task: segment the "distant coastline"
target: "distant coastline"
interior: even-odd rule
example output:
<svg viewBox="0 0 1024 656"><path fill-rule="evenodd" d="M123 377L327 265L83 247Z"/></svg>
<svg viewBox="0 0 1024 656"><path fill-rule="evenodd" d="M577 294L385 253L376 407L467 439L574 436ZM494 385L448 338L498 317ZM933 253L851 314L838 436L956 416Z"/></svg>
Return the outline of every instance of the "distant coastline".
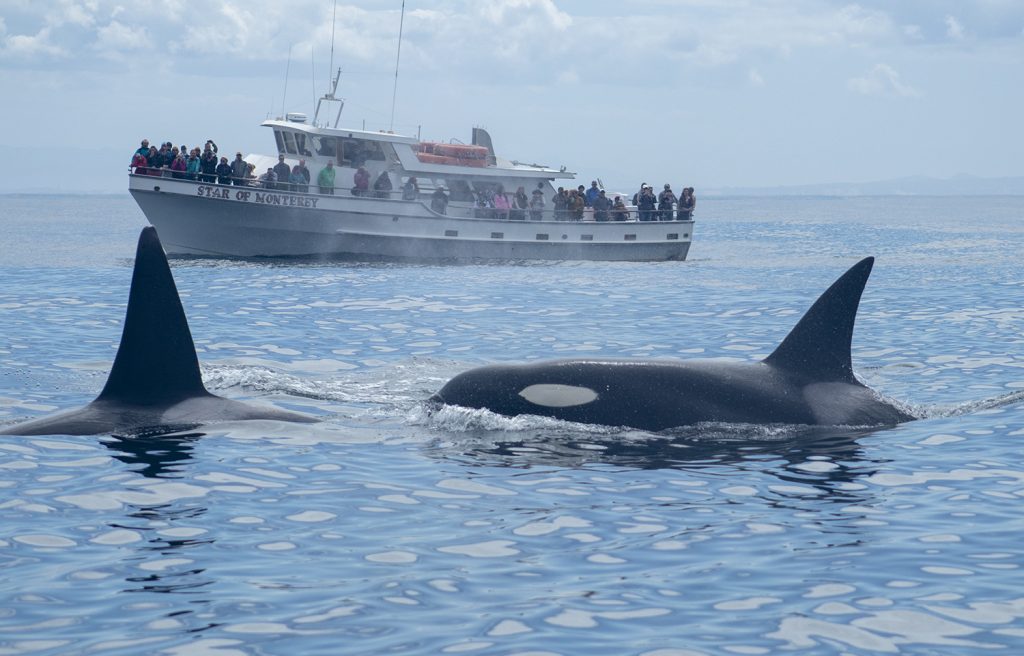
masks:
<svg viewBox="0 0 1024 656"><path fill-rule="evenodd" d="M1012 177L986 178L968 175L958 175L951 178L935 178L923 176L913 176L886 180L858 183L829 183L768 187L709 187L701 190L704 197L770 196L837 197L864 196L997 196L1006 195L1013 196L1024 195L1024 176Z"/></svg>

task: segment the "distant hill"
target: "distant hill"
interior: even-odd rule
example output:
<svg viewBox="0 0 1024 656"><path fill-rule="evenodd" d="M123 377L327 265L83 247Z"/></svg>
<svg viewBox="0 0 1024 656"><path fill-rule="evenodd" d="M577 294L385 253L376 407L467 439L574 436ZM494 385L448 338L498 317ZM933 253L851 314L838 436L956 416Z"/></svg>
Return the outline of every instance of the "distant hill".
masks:
<svg viewBox="0 0 1024 656"><path fill-rule="evenodd" d="M917 176L861 183L832 183L771 187L727 187L707 188L701 191L703 196L878 196L885 195L954 196L973 195L1024 195L1024 176L1016 177L985 178L963 174L945 179Z"/></svg>

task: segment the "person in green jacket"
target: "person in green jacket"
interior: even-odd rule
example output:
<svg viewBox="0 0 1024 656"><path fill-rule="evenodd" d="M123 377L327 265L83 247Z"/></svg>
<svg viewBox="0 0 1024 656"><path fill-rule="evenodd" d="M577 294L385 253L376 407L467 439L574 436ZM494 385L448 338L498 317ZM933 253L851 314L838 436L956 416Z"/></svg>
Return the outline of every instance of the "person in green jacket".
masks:
<svg viewBox="0 0 1024 656"><path fill-rule="evenodd" d="M334 187L336 171L333 165L333 161L328 161L325 168L321 169L318 175L317 181L320 193L332 195L334 194Z"/></svg>

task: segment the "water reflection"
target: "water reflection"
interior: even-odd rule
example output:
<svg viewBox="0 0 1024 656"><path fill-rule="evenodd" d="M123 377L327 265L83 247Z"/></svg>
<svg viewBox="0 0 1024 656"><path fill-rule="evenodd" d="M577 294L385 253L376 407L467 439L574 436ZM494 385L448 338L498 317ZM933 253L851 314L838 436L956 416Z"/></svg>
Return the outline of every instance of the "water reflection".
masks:
<svg viewBox="0 0 1024 656"><path fill-rule="evenodd" d="M124 521L108 524L112 529L126 535L136 535L142 538L132 543L135 548L122 559L132 574L125 578L127 585L122 591L132 593L158 593L197 594L216 582L205 574L206 568L196 564L193 551L214 543L204 530L195 528L208 510L204 505L198 505L191 499L183 504L175 501L155 504L130 506ZM115 435L104 441L105 446L114 452L114 458L126 464L145 478L162 480L188 478L186 467L192 462L195 443L206 434L198 432L187 432L196 426L162 427L128 436Z"/></svg>
<svg viewBox="0 0 1024 656"><path fill-rule="evenodd" d="M206 434L197 432L181 432L193 429L195 425L190 426L167 427L151 432L143 432L130 436L113 435L110 440L103 443L114 452L114 458L133 467L133 470L148 478L181 478L184 465L191 461L194 443Z"/></svg>
<svg viewBox="0 0 1024 656"><path fill-rule="evenodd" d="M596 464L643 470L670 469L694 471L725 466L746 470L766 471L783 482L814 487L829 501L849 503L860 499L852 492L862 486L855 481L874 473L883 462L866 455L858 440L875 432L872 428L798 426L765 427L761 426L705 425L680 429L664 434L631 433L615 434L572 434L543 431L524 436L521 432L500 432L488 435L472 432L459 436L456 441L433 447L439 457L451 457L454 453L494 466L521 468L543 467L576 468Z"/></svg>

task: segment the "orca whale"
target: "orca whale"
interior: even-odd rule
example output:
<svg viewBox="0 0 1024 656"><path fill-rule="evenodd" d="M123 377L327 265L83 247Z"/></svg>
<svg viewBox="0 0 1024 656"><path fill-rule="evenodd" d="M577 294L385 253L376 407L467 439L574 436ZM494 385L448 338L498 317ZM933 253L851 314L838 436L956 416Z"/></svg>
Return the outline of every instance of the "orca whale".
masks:
<svg viewBox="0 0 1024 656"><path fill-rule="evenodd" d="M161 426L171 431L217 421L265 419L299 422L315 422L315 418L293 412L255 406L223 398L208 392L203 384L191 332L165 255L155 228L147 227L142 230L138 243L127 309L120 344L106 384L97 398L84 407L6 427L0 433L12 435L83 435L145 432L151 434L160 432Z"/></svg>
<svg viewBox="0 0 1024 656"><path fill-rule="evenodd" d="M740 363L705 360L633 360L565 359L518 365L508 364L479 367L455 376L428 401L433 405L444 404L487 410L504 416L536 415L580 423L627 427L656 431L708 422L724 423L870 426L895 424L915 418L882 398L854 378L851 357L852 334L859 302L874 261L870 256L857 263L824 292L776 349L760 363Z"/></svg>

